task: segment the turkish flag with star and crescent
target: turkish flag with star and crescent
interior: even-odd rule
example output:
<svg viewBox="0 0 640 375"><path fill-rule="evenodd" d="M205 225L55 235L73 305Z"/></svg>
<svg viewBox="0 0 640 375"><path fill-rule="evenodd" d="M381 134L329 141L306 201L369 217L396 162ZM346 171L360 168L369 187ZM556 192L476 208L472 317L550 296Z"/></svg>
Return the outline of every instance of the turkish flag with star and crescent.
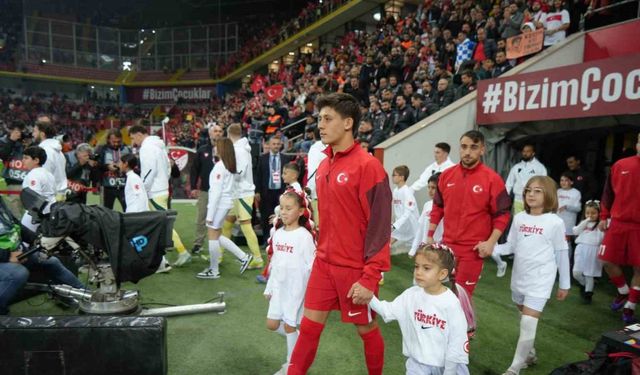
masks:
<svg viewBox="0 0 640 375"><path fill-rule="evenodd" d="M276 84L268 87L264 90L264 91L266 95L266 99L270 102L274 102L274 101L279 99L283 96L284 92L284 86L280 84Z"/></svg>

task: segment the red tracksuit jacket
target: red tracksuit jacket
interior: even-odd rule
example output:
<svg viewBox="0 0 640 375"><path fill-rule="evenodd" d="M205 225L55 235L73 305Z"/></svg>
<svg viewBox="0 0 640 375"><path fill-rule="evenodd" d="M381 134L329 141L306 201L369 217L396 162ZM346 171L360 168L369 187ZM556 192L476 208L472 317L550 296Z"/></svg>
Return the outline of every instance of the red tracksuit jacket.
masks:
<svg viewBox="0 0 640 375"><path fill-rule="evenodd" d="M640 225L640 198L638 195L638 185L640 182L640 156L634 156L621 159L613 165L601 199L601 206L600 219L603 220L610 218L615 221L631 224Z"/></svg>
<svg viewBox="0 0 640 375"><path fill-rule="evenodd" d="M445 217L443 240L445 244L455 244L463 246L475 246L478 242L487 240L494 229L505 230L509 222L511 202L502 179L497 173L482 163L478 163L474 168L468 169L459 164L446 170L440 175L430 218L431 223L439 223L441 219Z"/></svg>
<svg viewBox="0 0 640 375"><path fill-rule="evenodd" d="M316 182L321 226L316 256L332 265L361 269L363 273L359 283L368 289L374 291L382 272L390 270L390 246L392 197L388 177L379 161L367 153L356 143L347 150L334 154L330 146L324 150L328 157L322 161L316 174Z"/></svg>

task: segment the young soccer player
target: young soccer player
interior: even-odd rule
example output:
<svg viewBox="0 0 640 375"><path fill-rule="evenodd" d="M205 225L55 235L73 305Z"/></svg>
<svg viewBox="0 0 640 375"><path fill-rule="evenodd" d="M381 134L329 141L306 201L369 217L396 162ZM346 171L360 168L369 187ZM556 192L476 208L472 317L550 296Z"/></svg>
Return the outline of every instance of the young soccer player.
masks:
<svg viewBox="0 0 640 375"><path fill-rule="evenodd" d="M269 307L267 315L267 328L286 337L287 345L287 359L278 374L286 375L289 361L298 336L296 328L301 320L304 295L315 255L315 241L310 220L311 214L306 204L306 197L302 194L290 189L280 196L280 216L276 224L277 228L269 242L269 246L273 251L273 256L270 263L270 275L264 293L269 302Z"/></svg>
<svg viewBox="0 0 640 375"><path fill-rule="evenodd" d="M414 277L416 285L408 289L391 302L380 301L374 296L369 306L387 322L397 320L401 329L403 340L403 353L408 359L406 363L406 374L443 374L447 375L462 374L470 374L467 368L469 346L467 334L467 321L460 302L455 293L455 278L453 272L455 265L455 258L451 249L443 245L435 243L431 245L424 245L417 250L415 258ZM450 288L442 284L449 278Z"/></svg>
<svg viewBox="0 0 640 375"><path fill-rule="evenodd" d="M557 215L563 220L565 227L565 232L568 237L573 237L573 228L576 223L578 214L581 210L581 192L573 187L574 181L574 175L569 172L565 172L561 175L560 182L560 188L557 192L558 200L558 206Z"/></svg>
<svg viewBox="0 0 640 375"><path fill-rule="evenodd" d="M573 276L581 285L581 296L586 304L591 304L594 287L594 277L601 277L603 264L598 258L598 251L604 237L604 233L598 228L600 211L600 201L588 200L585 205L585 219L573 228L573 234L577 236L575 241L577 245L574 254L574 259Z"/></svg>
<svg viewBox="0 0 640 375"><path fill-rule="evenodd" d="M410 250L408 255L411 257L415 256L416 252L422 243L426 243L427 233L429 229L430 215L433 204L433 198L437 189L438 178L441 173L436 173L429 177L427 184L427 192L430 200L425 203L420 217L418 223L418 229ZM441 242L443 230L443 221L436 227L434 235L434 241Z"/></svg>
<svg viewBox="0 0 640 375"><path fill-rule="evenodd" d="M232 141L227 138L221 138L216 141L216 153L219 158L211 172L209 178L210 183L206 222L208 228L210 261L210 266L197 274L197 278L208 279L216 279L220 277L218 259L220 255L220 247L221 245L239 259L241 263L240 274L244 273L253 257L249 254L242 251L233 241L221 234L222 225L227 214L233 205L234 174L236 173L236 166L235 153Z"/></svg>
<svg viewBox="0 0 640 375"><path fill-rule="evenodd" d="M568 247L563 222L555 213L558 208L557 187L554 181L546 176L535 176L529 179L524 189L525 198L524 202L525 212L521 212L515 216L505 246L515 255L511 282L512 298L521 312L520 333L513 362L503 375L517 375L524 366L536 363L537 359L534 344L538 321L545 305L551 294L557 273L559 273L559 287L556 298L563 301L567 296L570 286Z"/></svg>
<svg viewBox="0 0 640 375"><path fill-rule="evenodd" d="M397 186L393 191L393 209L395 220L392 226L391 240L393 245L396 241L412 243L418 228L418 220L419 218L417 204L414 195L414 191L406 183L410 172L408 166L402 165L394 168L392 175L393 184Z"/></svg>
<svg viewBox="0 0 640 375"><path fill-rule="evenodd" d="M28 171L22 182L22 188L29 188L42 196L46 201L50 203L44 210L45 214L49 212L50 204L56 201L56 182L54 176L46 169L43 166L47 159L47 155L44 149L36 146L31 146L24 150L22 160L24 169ZM35 232L40 225L32 222L32 217L26 210L21 220L22 225Z"/></svg>
<svg viewBox="0 0 640 375"><path fill-rule="evenodd" d="M149 202L147 193L142 179L134 170L139 167L139 160L134 154L126 154L122 156L118 165L121 172L125 174L126 178L125 189L124 188L126 213L141 212L149 211ZM172 268L165 256L163 258L156 272L157 273L164 273L169 272Z"/></svg>

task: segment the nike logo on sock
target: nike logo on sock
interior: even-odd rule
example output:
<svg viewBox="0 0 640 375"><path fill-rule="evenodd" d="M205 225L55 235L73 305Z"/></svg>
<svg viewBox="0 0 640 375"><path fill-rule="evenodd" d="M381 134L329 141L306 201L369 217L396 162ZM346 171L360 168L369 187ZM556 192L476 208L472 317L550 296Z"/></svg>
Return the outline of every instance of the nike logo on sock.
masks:
<svg viewBox="0 0 640 375"><path fill-rule="evenodd" d="M363 311L353 313L350 311L349 310L348 315L349 317L353 317L358 315L363 313L361 312Z"/></svg>

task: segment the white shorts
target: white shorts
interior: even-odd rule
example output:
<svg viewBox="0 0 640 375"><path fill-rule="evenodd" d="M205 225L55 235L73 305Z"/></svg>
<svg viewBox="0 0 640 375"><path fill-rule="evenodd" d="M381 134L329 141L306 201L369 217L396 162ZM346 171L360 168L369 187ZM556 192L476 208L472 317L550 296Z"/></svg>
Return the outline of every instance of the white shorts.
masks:
<svg viewBox="0 0 640 375"><path fill-rule="evenodd" d="M297 327L300 323L302 318L304 299L299 300L295 300L287 293L282 293L275 289L269 302L269 306L267 314L267 318L273 320L279 320L292 327Z"/></svg>
<svg viewBox="0 0 640 375"><path fill-rule="evenodd" d="M409 357L406 362L406 375L442 375L444 372L444 367L439 367L423 364ZM466 364L458 364L456 375L470 375L468 368Z"/></svg>
<svg viewBox="0 0 640 375"><path fill-rule="evenodd" d="M584 276L595 277L600 277L602 274L602 262L598 259L598 255L599 246L589 245L578 243L574 253L574 265L573 272L581 272Z"/></svg>
<svg viewBox="0 0 640 375"><path fill-rule="evenodd" d="M522 305L539 312L542 312L548 300L547 298L542 298L522 295L522 294L512 291L512 301L518 305Z"/></svg>
<svg viewBox="0 0 640 375"><path fill-rule="evenodd" d="M212 222L211 224L207 223L206 225L208 228L217 229L221 229L225 218L230 209L231 208L224 208L220 207L222 208L217 208L214 213ZM208 214L207 217L209 216Z"/></svg>

